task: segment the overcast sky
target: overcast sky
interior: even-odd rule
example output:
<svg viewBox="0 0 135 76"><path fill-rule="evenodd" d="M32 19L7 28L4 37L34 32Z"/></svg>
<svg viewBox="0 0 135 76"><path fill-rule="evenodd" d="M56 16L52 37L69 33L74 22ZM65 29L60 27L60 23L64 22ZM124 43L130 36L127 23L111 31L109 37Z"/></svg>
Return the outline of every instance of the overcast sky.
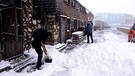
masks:
<svg viewBox="0 0 135 76"><path fill-rule="evenodd" d="M133 14L131 15L135 16L135 0L78 0L80 3L91 11L92 11L93 15L94 14L97 12L107 12L118 13L122 13Z"/></svg>

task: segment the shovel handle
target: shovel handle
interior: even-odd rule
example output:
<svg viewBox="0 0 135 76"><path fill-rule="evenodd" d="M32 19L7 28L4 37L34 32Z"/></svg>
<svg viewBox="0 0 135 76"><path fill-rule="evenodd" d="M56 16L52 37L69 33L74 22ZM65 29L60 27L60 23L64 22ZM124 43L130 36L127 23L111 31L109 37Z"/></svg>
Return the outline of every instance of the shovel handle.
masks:
<svg viewBox="0 0 135 76"><path fill-rule="evenodd" d="M44 51L44 52L48 58L48 54L45 48Z"/></svg>
<svg viewBox="0 0 135 76"><path fill-rule="evenodd" d="M44 45L41 41L41 43L43 50L47 57L48 57L48 54L46 48L45 47L45 43Z"/></svg>

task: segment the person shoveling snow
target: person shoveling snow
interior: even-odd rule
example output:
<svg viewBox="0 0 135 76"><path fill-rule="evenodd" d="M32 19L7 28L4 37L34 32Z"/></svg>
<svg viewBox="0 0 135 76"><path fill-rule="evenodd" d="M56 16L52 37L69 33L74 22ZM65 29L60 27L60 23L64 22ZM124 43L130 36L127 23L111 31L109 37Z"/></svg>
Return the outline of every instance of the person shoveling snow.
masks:
<svg viewBox="0 0 135 76"><path fill-rule="evenodd" d="M45 54L46 55L45 60L46 62L51 62L52 60L48 55L46 48L45 48L45 41L46 41L51 38L51 32L47 32L45 29L41 28L34 31L32 36L35 39L32 41L32 46L35 50L38 55L38 60L37 60L36 69L38 69L39 70L42 64L41 60L42 61L43 51ZM41 48L42 45L42 48ZM42 50L43 49L43 50Z"/></svg>

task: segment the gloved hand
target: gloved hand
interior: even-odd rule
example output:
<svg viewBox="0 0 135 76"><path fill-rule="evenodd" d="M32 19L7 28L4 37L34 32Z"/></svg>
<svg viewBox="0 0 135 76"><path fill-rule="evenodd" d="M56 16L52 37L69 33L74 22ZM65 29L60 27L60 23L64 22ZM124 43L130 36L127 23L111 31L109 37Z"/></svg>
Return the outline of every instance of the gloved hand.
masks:
<svg viewBox="0 0 135 76"><path fill-rule="evenodd" d="M44 52L47 57L48 55L48 54L45 48L44 51Z"/></svg>

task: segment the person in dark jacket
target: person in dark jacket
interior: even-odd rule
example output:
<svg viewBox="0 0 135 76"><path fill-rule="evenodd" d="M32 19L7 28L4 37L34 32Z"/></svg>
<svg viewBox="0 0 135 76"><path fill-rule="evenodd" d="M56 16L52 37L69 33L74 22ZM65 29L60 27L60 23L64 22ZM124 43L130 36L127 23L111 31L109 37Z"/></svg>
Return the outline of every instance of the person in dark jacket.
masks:
<svg viewBox="0 0 135 76"><path fill-rule="evenodd" d="M87 25L85 29L85 30L87 37L87 43L89 43L89 35L91 38L91 43L93 43L93 37L92 33L93 29L93 24L91 20Z"/></svg>
<svg viewBox="0 0 135 76"><path fill-rule="evenodd" d="M32 46L35 50L38 55L37 64L36 65L36 69L38 69L39 70L42 64L42 61L41 63L42 59L43 51L45 48L45 41L47 41L49 37L50 39L51 37L51 32L47 32L45 29L41 28L39 29L37 29L34 31L32 36L34 39L32 42ZM45 51L46 56L48 56L47 51ZM43 50L41 49L43 48ZM42 48L41 47L42 45Z"/></svg>

